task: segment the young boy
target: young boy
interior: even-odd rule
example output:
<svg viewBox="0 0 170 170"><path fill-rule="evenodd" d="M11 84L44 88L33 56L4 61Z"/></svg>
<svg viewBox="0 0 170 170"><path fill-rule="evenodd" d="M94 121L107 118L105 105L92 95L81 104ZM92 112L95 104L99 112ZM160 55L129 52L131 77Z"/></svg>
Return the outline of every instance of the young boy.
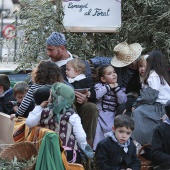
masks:
<svg viewBox="0 0 170 170"><path fill-rule="evenodd" d="M0 74L0 112L2 112L8 114L9 114L9 113L13 106L8 102L11 101L16 101L16 100L13 95L13 91L11 87L10 86L10 82L9 77L5 74Z"/></svg>
<svg viewBox="0 0 170 170"><path fill-rule="evenodd" d="M152 141L151 152L151 156L152 162L160 166L161 166L160 170L165 169L170 169L170 101L168 101L165 106L165 110L166 114L168 117L168 119L166 120L154 130Z"/></svg>
<svg viewBox="0 0 170 170"><path fill-rule="evenodd" d="M14 96L16 100L17 101L11 101L11 103L13 107L10 111L10 116L11 114L10 118L13 119L15 116L18 110L18 108L23 100L27 92L28 92L29 86L26 82L22 81L19 82L18 82L14 85L13 92ZM27 110L23 116L23 117L27 117L30 111L32 111L34 107L34 102L32 101Z"/></svg>
<svg viewBox="0 0 170 170"><path fill-rule="evenodd" d="M136 148L131 139L130 138L132 133L134 129L134 122L132 118L130 116L126 115L119 115L115 117L114 121L114 125L112 128L113 131L110 132L105 134L106 138L99 142L97 146L95 156L96 154L96 162L100 170L140 170L140 162L136 154Z"/></svg>

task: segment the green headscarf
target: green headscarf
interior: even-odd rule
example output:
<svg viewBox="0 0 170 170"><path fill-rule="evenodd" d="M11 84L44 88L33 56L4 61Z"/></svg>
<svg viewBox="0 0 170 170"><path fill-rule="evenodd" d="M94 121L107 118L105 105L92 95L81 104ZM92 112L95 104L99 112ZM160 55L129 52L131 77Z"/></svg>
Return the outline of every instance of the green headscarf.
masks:
<svg viewBox="0 0 170 170"><path fill-rule="evenodd" d="M60 119L60 114L64 113L65 112L67 111L65 110L69 110L74 102L75 97L75 93L73 89L69 86L63 83L58 82L58 83L53 84L52 87L51 91L52 95L52 100L53 106L52 106L54 114L56 115L56 122L59 123Z"/></svg>

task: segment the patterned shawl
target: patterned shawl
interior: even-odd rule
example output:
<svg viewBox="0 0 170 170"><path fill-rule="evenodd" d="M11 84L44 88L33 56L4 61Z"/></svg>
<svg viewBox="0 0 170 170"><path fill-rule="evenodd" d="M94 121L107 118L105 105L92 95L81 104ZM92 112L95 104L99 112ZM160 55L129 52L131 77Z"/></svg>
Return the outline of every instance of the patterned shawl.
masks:
<svg viewBox="0 0 170 170"><path fill-rule="evenodd" d="M69 86L63 83L58 82L58 83L53 84L52 87L51 91L52 99L52 106L50 106L53 110L53 111L56 116L56 122L59 123L60 119L60 114L64 113L71 108L73 103L74 103L75 95L75 93L73 89Z"/></svg>

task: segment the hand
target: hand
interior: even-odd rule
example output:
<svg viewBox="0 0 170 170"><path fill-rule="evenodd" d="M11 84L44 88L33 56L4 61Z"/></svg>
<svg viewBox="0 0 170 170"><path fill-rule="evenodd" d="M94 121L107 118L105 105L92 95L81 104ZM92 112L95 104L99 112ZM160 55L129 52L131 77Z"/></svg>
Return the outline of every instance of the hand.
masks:
<svg viewBox="0 0 170 170"><path fill-rule="evenodd" d="M132 106L131 111L134 111L136 109L133 107Z"/></svg>
<svg viewBox="0 0 170 170"><path fill-rule="evenodd" d="M126 170L133 170L131 168L127 168Z"/></svg>
<svg viewBox="0 0 170 170"><path fill-rule="evenodd" d="M168 117L165 113L161 118L162 122L164 122L167 118L168 120Z"/></svg>
<svg viewBox="0 0 170 170"><path fill-rule="evenodd" d="M89 97L90 97L91 93L92 92L88 91L86 96Z"/></svg>
<svg viewBox="0 0 170 170"><path fill-rule="evenodd" d="M114 83L114 86L115 88L118 87L118 83Z"/></svg>
<svg viewBox="0 0 170 170"><path fill-rule="evenodd" d="M49 102L47 101L43 101L40 106L43 108L46 108Z"/></svg>
<svg viewBox="0 0 170 170"><path fill-rule="evenodd" d="M113 83L115 84L109 84L111 88L112 89L117 87L118 85L118 83Z"/></svg>
<svg viewBox="0 0 170 170"><path fill-rule="evenodd" d="M11 114L10 116L10 120L12 120L17 117L16 116L15 114Z"/></svg>
<svg viewBox="0 0 170 170"><path fill-rule="evenodd" d="M84 93L83 94L77 91L75 91L75 94L77 103L82 104L88 102L87 96L88 94L88 90Z"/></svg>
<svg viewBox="0 0 170 170"><path fill-rule="evenodd" d="M18 110L18 106L14 106L13 108L14 112L17 112Z"/></svg>

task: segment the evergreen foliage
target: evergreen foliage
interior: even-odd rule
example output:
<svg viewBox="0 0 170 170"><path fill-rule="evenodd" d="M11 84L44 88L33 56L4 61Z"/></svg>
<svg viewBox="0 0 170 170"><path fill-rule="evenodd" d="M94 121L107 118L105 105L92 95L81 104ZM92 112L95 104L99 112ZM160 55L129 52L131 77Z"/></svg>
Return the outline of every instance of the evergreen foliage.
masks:
<svg viewBox="0 0 170 170"><path fill-rule="evenodd" d="M86 59L90 58L94 56L114 56L113 51L114 46L123 41L127 41L128 43L132 43L137 42L141 44L144 49L142 54L145 54L149 51L155 49L161 50L164 53L168 60L170 60L170 1L168 0L122 0L122 26L118 33L75 33L67 32L64 27L62 23L64 15L62 4L62 0L54 0L52 4L49 0L20 0L21 6L22 4L20 11L14 12L14 15L20 18L18 23L15 23L18 30L24 31L23 35L17 38L18 44L17 59L20 64L20 68L31 67L32 64L36 64L41 60L47 58L45 51L45 42L47 37L54 31L62 32L66 35L67 41L67 47L70 52L77 55L82 58ZM4 38L3 42L12 40L5 40Z"/></svg>
<svg viewBox="0 0 170 170"><path fill-rule="evenodd" d="M123 22L122 27L119 34L122 40L125 40L131 43L134 42L139 42L142 46L144 49L143 53L146 53L151 50L155 49L160 50L165 54L168 60L169 60L170 56L170 1L168 0L135 0L137 1L131 0L127 0L129 1L123 1L122 4L123 17L122 15Z"/></svg>

